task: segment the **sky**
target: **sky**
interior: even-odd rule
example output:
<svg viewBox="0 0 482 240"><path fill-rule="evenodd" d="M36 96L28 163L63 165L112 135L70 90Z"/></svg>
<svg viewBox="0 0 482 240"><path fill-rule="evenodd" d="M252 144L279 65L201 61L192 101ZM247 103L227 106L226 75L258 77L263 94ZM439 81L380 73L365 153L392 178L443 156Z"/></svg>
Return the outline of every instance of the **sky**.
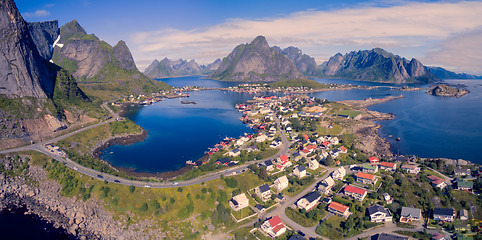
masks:
<svg viewBox="0 0 482 240"><path fill-rule="evenodd" d="M208 64L219 58L227 56L237 45L251 42L258 35L264 35L271 46L278 46L282 48L293 46L300 48L304 53L314 58L320 64L338 52L342 53L379 47L408 59L416 58L427 66L440 66L453 71L482 75L482 1L447 1L374 0L368 1L346 0L337 1L327 0L300 0L296 1L276 0L244 0L240 1L212 0L141 0L137 1L117 0L61 0L17 0L16 4L25 20L31 22L51 20L59 20L59 26L76 19L89 34L93 33L101 39L114 46L119 40L124 40L131 51L138 68L142 71L155 59L194 59L201 64Z"/></svg>

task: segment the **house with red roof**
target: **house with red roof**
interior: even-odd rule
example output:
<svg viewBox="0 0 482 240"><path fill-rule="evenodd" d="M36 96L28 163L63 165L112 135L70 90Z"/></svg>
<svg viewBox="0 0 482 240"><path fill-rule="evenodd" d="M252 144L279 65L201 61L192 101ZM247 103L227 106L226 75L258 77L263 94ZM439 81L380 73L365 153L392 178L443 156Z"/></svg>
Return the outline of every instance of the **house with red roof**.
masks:
<svg viewBox="0 0 482 240"><path fill-rule="evenodd" d="M328 148L331 144L331 142L327 141L323 142L322 145L326 148Z"/></svg>
<svg viewBox="0 0 482 240"><path fill-rule="evenodd" d="M345 194L346 195L354 199L361 201L363 201L367 194L367 191L363 189L359 188L349 185L347 186L346 186L344 190Z"/></svg>
<svg viewBox="0 0 482 240"><path fill-rule="evenodd" d="M441 189L443 189L446 185L445 181L443 179L433 175L430 175L426 177L431 181L431 183L432 185Z"/></svg>
<svg viewBox="0 0 482 240"><path fill-rule="evenodd" d="M358 182L365 184L374 184L376 183L376 179L375 175L370 174L361 172L359 172L356 174L356 178Z"/></svg>
<svg viewBox="0 0 482 240"><path fill-rule="evenodd" d="M311 153L308 149L305 148L303 149L298 153L303 157L307 157L306 156Z"/></svg>
<svg viewBox="0 0 482 240"><path fill-rule="evenodd" d="M345 146L341 146L339 149L339 152L344 154L347 153L347 150Z"/></svg>
<svg viewBox="0 0 482 240"><path fill-rule="evenodd" d="M396 163L382 162L381 162L379 166L381 170L390 171L394 172L396 169Z"/></svg>
<svg viewBox="0 0 482 240"><path fill-rule="evenodd" d="M271 237L274 238L278 237L282 235L286 232L286 227L285 225L277 215L267 220L261 225L261 229L265 232Z"/></svg>
<svg viewBox="0 0 482 240"><path fill-rule="evenodd" d="M331 202L328 206L328 211L334 214L343 216L343 217L347 218L351 214L349 211L349 207L339 203L335 202Z"/></svg>
<svg viewBox="0 0 482 240"><path fill-rule="evenodd" d="M369 160L370 164L379 164L379 159L377 157L373 156L369 158Z"/></svg>

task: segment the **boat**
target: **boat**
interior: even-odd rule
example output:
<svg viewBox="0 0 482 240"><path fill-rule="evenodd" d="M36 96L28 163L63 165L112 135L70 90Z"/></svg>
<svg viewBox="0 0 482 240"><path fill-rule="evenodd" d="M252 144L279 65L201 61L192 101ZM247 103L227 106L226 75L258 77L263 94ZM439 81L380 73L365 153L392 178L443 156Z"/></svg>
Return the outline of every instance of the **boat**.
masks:
<svg viewBox="0 0 482 240"><path fill-rule="evenodd" d="M198 165L196 163L190 160L188 160L187 162L186 160L186 165L195 165L193 166Z"/></svg>
<svg viewBox="0 0 482 240"><path fill-rule="evenodd" d="M400 141L401 140L399 136L398 138L397 136L396 141Z"/></svg>

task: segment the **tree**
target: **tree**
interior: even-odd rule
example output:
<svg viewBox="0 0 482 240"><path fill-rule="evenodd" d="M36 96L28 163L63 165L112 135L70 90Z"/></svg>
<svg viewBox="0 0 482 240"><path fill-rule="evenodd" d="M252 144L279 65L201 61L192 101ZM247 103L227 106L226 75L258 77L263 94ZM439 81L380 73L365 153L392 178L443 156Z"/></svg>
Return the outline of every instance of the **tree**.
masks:
<svg viewBox="0 0 482 240"><path fill-rule="evenodd" d="M130 187L129 185L129 190L132 194L135 190L135 186L131 185Z"/></svg>
<svg viewBox="0 0 482 240"><path fill-rule="evenodd" d="M334 160L332 156L330 155L328 155L325 160L324 162L326 166L332 166L334 164Z"/></svg>

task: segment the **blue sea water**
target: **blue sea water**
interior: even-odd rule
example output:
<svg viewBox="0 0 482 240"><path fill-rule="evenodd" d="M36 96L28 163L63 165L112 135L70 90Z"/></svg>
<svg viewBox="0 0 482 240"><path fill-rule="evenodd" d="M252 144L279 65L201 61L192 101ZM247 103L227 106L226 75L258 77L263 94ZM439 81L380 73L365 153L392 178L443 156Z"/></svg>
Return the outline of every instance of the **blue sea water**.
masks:
<svg viewBox="0 0 482 240"><path fill-rule="evenodd" d="M392 143L393 153L414 154L423 157L435 157L460 158L481 163L482 146L482 80L451 80L446 82L466 84L471 93L460 98L447 98L431 96L422 91L400 91L387 88L393 84L385 84L335 79L315 79L323 83L339 83L382 87L368 90L364 89L319 92L310 94L318 98L325 98L332 101L345 100L359 100L369 98L380 98L404 94L404 98L373 106L368 109L395 114L395 119L381 122L380 135ZM114 145L104 150L101 158L121 167L134 169L143 172L160 172L178 169L185 165L185 160L197 160L207 149L227 136L236 137L252 130L238 120L241 114L235 110L234 105L250 99L255 95L214 90L190 92L190 98L185 100L198 102L194 105L182 105L179 99L171 99L130 111L127 116L135 122L149 131L147 140L127 146ZM195 77L161 79L172 86L183 86L224 87L236 85L237 83L223 82ZM394 139L398 137L402 139L398 142Z"/></svg>

